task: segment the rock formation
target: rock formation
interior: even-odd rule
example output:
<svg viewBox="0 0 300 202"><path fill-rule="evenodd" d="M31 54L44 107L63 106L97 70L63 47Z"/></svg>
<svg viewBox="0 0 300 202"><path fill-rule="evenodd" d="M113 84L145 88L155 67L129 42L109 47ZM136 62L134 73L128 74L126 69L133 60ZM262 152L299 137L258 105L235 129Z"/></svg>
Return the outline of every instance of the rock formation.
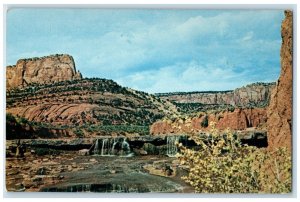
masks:
<svg viewBox="0 0 300 202"><path fill-rule="evenodd" d="M224 105L231 105L235 107L266 107L269 103L271 92L275 85L275 83L254 83L244 87L238 88L232 91L220 91L216 92L212 91L204 92L170 93L163 93L157 94L161 99L168 100L178 103L199 103L211 105L213 104Z"/></svg>
<svg viewBox="0 0 300 202"><path fill-rule="evenodd" d="M154 135L161 134L172 134L170 133L179 134L186 133L186 134L204 131L210 131L209 122L215 122L218 129L222 130L228 128L235 130L244 130L248 128L254 127L258 127L263 126L266 122L266 109L261 109L255 108L257 109L236 109L232 112L228 111L215 113L205 114L201 114L197 117L188 118L184 120L185 119L178 119L173 121L169 120L162 121L158 121L153 124L150 129L150 133ZM202 124L206 118L207 120L207 124Z"/></svg>
<svg viewBox="0 0 300 202"><path fill-rule="evenodd" d="M81 79L83 77L79 71L76 71L74 60L72 56L65 54L60 55L56 54L57 55L52 55L44 57L38 58L22 59L18 60L16 65L12 66L7 66L6 71L6 83L7 89L19 87L24 87L30 84L35 83L41 84L50 83L67 80Z"/></svg>
<svg viewBox="0 0 300 202"><path fill-rule="evenodd" d="M282 23L281 29L282 43L280 55L281 57L281 71L279 79L276 86L273 90L267 115L268 115L267 128L268 126L268 143L270 150L282 146L288 147L291 150L292 129L292 66L293 44L293 26L292 22L293 20L292 11L285 11L285 18Z"/></svg>

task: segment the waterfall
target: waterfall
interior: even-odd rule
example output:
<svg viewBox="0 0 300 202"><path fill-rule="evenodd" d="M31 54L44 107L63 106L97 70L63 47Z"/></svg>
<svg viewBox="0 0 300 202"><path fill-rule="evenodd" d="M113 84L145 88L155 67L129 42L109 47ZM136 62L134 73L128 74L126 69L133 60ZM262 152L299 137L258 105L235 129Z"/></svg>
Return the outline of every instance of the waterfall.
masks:
<svg viewBox="0 0 300 202"><path fill-rule="evenodd" d="M94 151L93 152L95 155L108 156L118 155L123 156L129 156L131 153L130 145L129 144L126 140L126 138L118 137L117 138L113 138L97 139L95 145ZM101 147L101 151L100 149Z"/></svg>
<svg viewBox="0 0 300 202"><path fill-rule="evenodd" d="M167 136L167 156L171 157L175 157L175 156L177 153L178 149L176 145L177 142L179 142L180 136Z"/></svg>
<svg viewBox="0 0 300 202"><path fill-rule="evenodd" d="M117 144L118 143L114 137L114 140L112 148L112 154L115 154L115 147Z"/></svg>
<svg viewBox="0 0 300 202"><path fill-rule="evenodd" d="M113 150L113 144L112 139L110 139L106 138L108 139L103 139L102 141L101 156L109 156L114 155Z"/></svg>
<svg viewBox="0 0 300 202"><path fill-rule="evenodd" d="M95 145L93 153L95 154L99 154L99 139L97 139L95 143Z"/></svg>
<svg viewBox="0 0 300 202"><path fill-rule="evenodd" d="M127 143L126 138L124 138L122 143L121 146L121 150L122 154L120 155L124 155L125 154L126 155L130 153L130 146L128 142Z"/></svg>

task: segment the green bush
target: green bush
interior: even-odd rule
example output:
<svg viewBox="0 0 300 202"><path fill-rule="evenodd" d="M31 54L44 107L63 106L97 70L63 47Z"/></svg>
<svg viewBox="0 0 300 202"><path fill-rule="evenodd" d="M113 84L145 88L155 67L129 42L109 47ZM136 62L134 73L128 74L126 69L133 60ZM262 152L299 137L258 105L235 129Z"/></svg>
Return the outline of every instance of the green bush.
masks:
<svg viewBox="0 0 300 202"><path fill-rule="evenodd" d="M78 128L75 130L74 129L74 133L77 137L81 138L84 137L84 134L82 130Z"/></svg>
<svg viewBox="0 0 300 202"><path fill-rule="evenodd" d="M285 148L272 152L241 144L240 140L237 138L228 130L221 136L219 131L215 129L215 123L212 123L211 135L204 139L196 135L191 137L196 143L200 149L196 151L185 147L179 144L181 154L177 154L182 165L186 166L188 172L187 176L182 177L185 181L195 188L195 192L206 193L287 193L291 191L291 157Z"/></svg>
<svg viewBox="0 0 300 202"><path fill-rule="evenodd" d="M201 123L201 127L205 127L204 128L208 127L208 116L206 115L202 121Z"/></svg>

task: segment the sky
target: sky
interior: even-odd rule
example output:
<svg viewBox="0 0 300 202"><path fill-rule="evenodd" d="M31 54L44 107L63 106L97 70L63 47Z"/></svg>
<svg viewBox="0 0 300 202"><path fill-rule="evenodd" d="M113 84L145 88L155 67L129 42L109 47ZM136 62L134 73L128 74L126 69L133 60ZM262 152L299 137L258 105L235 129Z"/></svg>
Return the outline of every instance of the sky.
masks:
<svg viewBox="0 0 300 202"><path fill-rule="evenodd" d="M201 10L117 9L70 9L28 8L8 10L6 26L6 65L15 65L18 59L66 53L73 56L78 70L86 77L95 77L112 79L120 85L151 93L188 91L231 90L255 82L270 82L278 80L280 69L281 23L284 17L283 10Z"/></svg>

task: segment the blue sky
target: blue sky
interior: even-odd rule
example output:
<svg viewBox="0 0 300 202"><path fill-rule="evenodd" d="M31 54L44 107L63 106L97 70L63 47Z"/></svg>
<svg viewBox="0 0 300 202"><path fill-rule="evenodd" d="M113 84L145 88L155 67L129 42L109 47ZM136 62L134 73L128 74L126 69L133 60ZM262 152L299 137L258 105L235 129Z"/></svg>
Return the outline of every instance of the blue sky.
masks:
<svg viewBox="0 0 300 202"><path fill-rule="evenodd" d="M281 22L284 17L283 10L156 10L104 9L47 9L12 9L7 13L6 54L7 65L14 65L19 58L36 57L59 53L66 53L73 56L78 70L86 77L96 77L112 79L124 86L152 93L159 92L190 91L221 90L233 89L251 83L261 81L268 82L277 80L280 72L280 49L281 41L280 30Z"/></svg>

